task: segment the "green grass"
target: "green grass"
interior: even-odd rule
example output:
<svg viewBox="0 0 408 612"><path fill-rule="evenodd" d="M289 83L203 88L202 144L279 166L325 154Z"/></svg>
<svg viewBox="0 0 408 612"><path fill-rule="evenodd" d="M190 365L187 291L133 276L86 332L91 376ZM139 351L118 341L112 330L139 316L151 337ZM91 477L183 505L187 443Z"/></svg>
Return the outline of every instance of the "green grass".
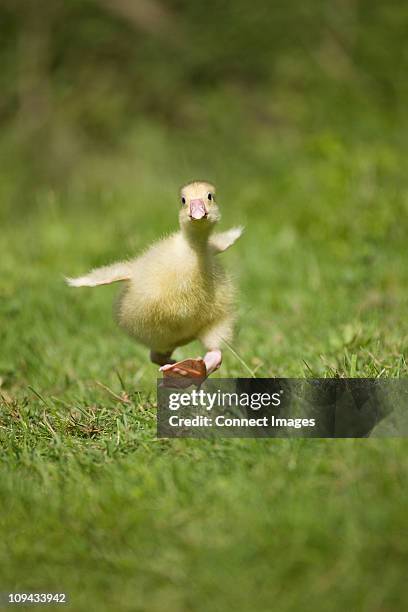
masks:
<svg viewBox="0 0 408 612"><path fill-rule="evenodd" d="M9 204L14 185L5 173L1 181L0 304L0 441L0 591L67 591L74 610L261 611L333 610L400 611L407 609L405 568L407 564L406 503L407 446L405 440L156 440L155 435L155 367L148 362L147 353L117 330L110 313L117 287L71 291L62 278L135 253L159 236L176 227L178 184L200 176L217 182L225 226L244 222L247 233L224 259L240 285L239 320L234 346L243 360L261 376L407 376L407 273L408 197L407 146L398 129L363 115L356 128L323 126L309 131L293 125L270 128L257 124L238 132L201 134L169 133L147 124L135 128L122 158L97 159L79 168L77 178L65 192L41 190L27 194L17 211ZM246 376L246 369L228 352L220 376ZM197 355L198 345L180 349L179 357Z"/></svg>

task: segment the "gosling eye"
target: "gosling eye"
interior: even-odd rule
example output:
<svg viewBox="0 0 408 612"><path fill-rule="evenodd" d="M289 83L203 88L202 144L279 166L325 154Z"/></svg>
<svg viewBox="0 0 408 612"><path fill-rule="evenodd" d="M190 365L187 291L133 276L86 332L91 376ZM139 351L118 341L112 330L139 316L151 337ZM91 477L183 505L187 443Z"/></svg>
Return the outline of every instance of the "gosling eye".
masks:
<svg viewBox="0 0 408 612"><path fill-rule="evenodd" d="M209 191L207 198L208 196L208 200L210 201L214 199L214 197L212 193L210 192Z"/></svg>
<svg viewBox="0 0 408 612"><path fill-rule="evenodd" d="M186 203L186 199L183 195L181 198L182 205L185 205Z"/></svg>

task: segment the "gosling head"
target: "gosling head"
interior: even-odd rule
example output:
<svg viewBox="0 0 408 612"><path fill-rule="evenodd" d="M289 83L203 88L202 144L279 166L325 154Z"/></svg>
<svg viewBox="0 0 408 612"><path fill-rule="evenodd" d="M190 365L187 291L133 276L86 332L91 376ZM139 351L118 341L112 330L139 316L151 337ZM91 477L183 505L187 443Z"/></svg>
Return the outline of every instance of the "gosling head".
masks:
<svg viewBox="0 0 408 612"><path fill-rule="evenodd" d="M220 212L215 200L215 188L212 184L205 181L195 181L182 187L180 195L180 199L181 207L179 215L180 224L181 228L191 236L198 238L207 236L212 230L220 218Z"/></svg>

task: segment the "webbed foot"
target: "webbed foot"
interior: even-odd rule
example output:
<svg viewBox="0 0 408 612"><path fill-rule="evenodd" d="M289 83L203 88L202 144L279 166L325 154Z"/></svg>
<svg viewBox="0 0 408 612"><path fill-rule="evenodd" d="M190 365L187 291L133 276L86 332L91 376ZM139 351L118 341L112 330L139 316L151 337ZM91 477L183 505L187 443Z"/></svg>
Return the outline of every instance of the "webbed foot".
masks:
<svg viewBox="0 0 408 612"><path fill-rule="evenodd" d="M169 384L182 387L190 386L192 383L196 383L200 384L207 376L207 369L204 360L200 358L195 359L188 359L172 364L163 365L160 369L163 373L164 380L166 385Z"/></svg>
<svg viewBox="0 0 408 612"><path fill-rule="evenodd" d="M168 363L160 368L163 373L163 385L170 386L185 388L192 384L196 384L200 385L209 375L220 367L222 360L222 355L220 350L216 349L208 352L203 359L199 357L195 359L188 359L174 363Z"/></svg>

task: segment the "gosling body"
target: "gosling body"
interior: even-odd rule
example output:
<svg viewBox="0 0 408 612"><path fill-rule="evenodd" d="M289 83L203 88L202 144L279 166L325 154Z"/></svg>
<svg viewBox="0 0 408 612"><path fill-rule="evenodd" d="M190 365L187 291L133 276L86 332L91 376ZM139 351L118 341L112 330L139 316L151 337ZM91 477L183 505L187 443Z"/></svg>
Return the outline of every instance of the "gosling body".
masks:
<svg viewBox="0 0 408 612"><path fill-rule="evenodd" d="M215 257L215 251L207 242L199 249L193 247L185 237L182 232L178 232L154 245L144 254L130 263L129 281L123 289L118 303L117 314L119 325L138 341L157 353L168 353L198 337L208 349L208 335L217 327L225 340L230 341L234 318L233 308L234 290L231 280Z"/></svg>

